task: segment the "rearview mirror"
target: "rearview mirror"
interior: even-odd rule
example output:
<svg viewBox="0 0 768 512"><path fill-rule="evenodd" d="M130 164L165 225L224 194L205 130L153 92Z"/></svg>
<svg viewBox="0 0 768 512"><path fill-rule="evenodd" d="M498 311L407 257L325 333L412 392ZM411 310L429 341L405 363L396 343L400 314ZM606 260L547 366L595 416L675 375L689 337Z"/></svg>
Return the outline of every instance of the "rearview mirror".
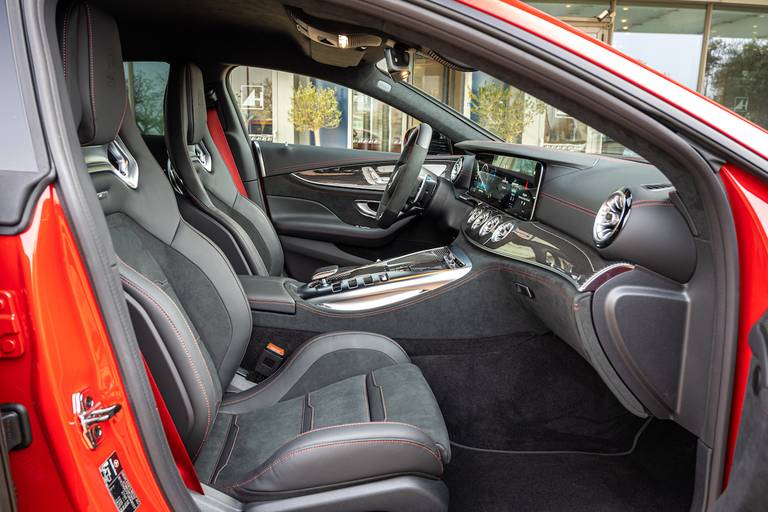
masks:
<svg viewBox="0 0 768 512"><path fill-rule="evenodd" d="M384 48L385 59L387 70L392 79L396 81L404 81L408 79L410 72L410 54L407 48L398 44L393 47Z"/></svg>

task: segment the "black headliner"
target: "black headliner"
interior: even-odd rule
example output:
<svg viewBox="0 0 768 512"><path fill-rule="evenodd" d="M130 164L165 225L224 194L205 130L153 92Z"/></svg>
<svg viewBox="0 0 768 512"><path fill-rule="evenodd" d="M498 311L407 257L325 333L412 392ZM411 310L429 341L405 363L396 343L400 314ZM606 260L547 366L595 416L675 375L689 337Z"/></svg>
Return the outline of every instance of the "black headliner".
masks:
<svg viewBox="0 0 768 512"><path fill-rule="evenodd" d="M135 0L128 2L121 0L94 0L115 16L120 28L125 60L187 60L191 58L200 62L213 62L239 64L267 64L284 63L280 68L308 73L306 66L313 67L315 63L307 57L300 43L307 42L298 32L287 9L293 9L314 26L328 31L372 33L386 37L385 33L375 27L382 23L372 18L353 22L336 7L318 1L294 0L289 4L275 0ZM368 48L364 62L375 62L383 57L382 48Z"/></svg>

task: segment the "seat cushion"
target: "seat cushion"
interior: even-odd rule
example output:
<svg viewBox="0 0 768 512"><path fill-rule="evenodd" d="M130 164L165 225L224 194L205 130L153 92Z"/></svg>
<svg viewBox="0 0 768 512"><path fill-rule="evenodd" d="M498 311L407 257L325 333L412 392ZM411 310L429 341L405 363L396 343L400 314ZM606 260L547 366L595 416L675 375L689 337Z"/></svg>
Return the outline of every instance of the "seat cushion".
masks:
<svg viewBox="0 0 768 512"><path fill-rule="evenodd" d="M207 442L195 464L202 481L242 499L257 499L260 495L294 493L334 487L401 474L415 474L439 477L450 458L450 446L444 421L433 394L418 367L406 361L393 361L389 356L377 358L370 355L371 348L343 348L327 352L306 368L304 375L323 375L323 378L301 379L300 394L294 384L281 400L268 406L250 399L251 410L240 408L234 413L224 407L218 417ZM366 338L360 333L337 333L316 343L332 345L340 338ZM327 374L335 361L342 377L329 384ZM312 352L297 350L298 358ZM369 368L375 360L378 367ZM356 373L351 366L360 367ZM397 345L385 337L387 343Z"/></svg>

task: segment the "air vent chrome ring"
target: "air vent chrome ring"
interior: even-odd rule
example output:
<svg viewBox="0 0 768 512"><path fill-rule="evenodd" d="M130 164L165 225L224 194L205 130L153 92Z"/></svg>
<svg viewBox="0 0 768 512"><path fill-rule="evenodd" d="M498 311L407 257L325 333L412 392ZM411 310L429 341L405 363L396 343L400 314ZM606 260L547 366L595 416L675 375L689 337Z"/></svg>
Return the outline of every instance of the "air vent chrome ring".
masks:
<svg viewBox="0 0 768 512"><path fill-rule="evenodd" d="M484 209L484 208L480 206L476 206L470 213L467 219L467 224L471 226Z"/></svg>
<svg viewBox="0 0 768 512"><path fill-rule="evenodd" d="M488 209L484 209L476 218L472 224L471 227L472 230L476 230L490 218L491 213Z"/></svg>
<svg viewBox="0 0 768 512"><path fill-rule="evenodd" d="M484 223L480 229L479 234L481 236L485 236L494 231L501 222L503 217L497 215L492 217Z"/></svg>
<svg viewBox="0 0 768 512"><path fill-rule="evenodd" d="M491 237L491 243L497 243L505 239L516 227L515 223L511 221L507 221L499 225L494 231Z"/></svg>
<svg viewBox="0 0 768 512"><path fill-rule="evenodd" d="M593 227L593 240L596 247L600 248L604 248L610 245L615 239L624 225L629 215L631 206L632 198L629 189L625 188L612 193L601 206L597 213Z"/></svg>
<svg viewBox="0 0 768 512"><path fill-rule="evenodd" d="M461 173L463 167L464 161L463 157L459 157L454 163L451 169L450 174L450 181L455 183L459 177Z"/></svg>

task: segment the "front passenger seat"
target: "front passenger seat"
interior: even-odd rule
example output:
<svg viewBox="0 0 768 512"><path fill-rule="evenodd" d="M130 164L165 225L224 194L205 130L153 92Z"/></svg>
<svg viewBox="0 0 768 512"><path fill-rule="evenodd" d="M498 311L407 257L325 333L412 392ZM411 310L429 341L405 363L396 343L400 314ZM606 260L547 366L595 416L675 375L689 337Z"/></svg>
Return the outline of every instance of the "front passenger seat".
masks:
<svg viewBox="0 0 768 512"><path fill-rule="evenodd" d="M63 9L60 30L63 68L75 123L90 175L109 228L126 297L141 349L202 482L243 501L279 502L263 505L272 510L446 510L447 490L440 477L451 453L446 427L435 398L420 371L397 343L381 335L358 332L329 333L306 342L268 379L244 392L226 393L249 342L252 326L248 302L236 274L219 249L182 219L170 185L140 135L126 97L119 36L114 18L95 6L79 2ZM183 132L192 144L204 140L193 121L194 111L181 115ZM176 75L174 79L195 80L194 75ZM114 167L115 153L125 168Z"/></svg>

